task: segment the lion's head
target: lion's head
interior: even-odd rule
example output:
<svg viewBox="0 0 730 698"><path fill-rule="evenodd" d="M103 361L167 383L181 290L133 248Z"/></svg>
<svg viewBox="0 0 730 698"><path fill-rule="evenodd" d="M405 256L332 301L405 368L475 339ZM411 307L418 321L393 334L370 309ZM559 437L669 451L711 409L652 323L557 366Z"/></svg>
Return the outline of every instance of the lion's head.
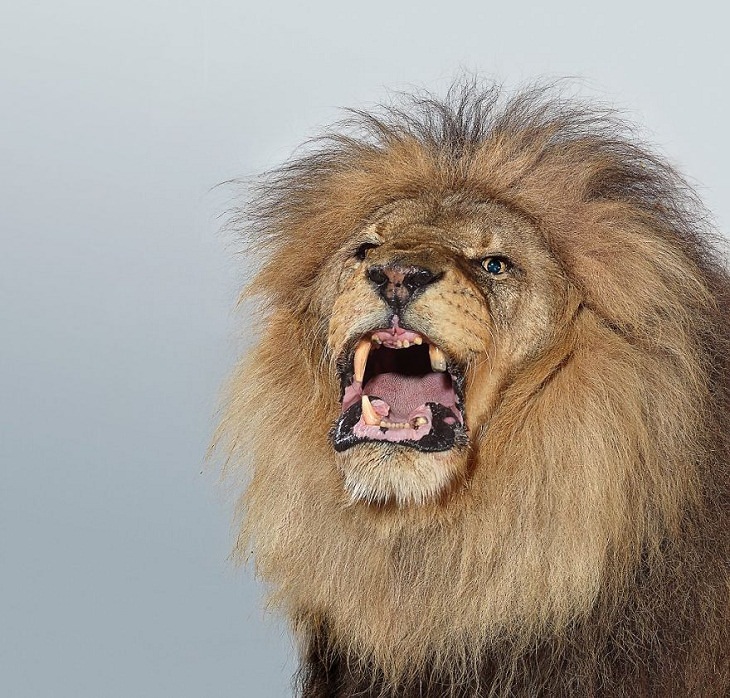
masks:
<svg viewBox="0 0 730 698"><path fill-rule="evenodd" d="M470 658L500 637L519 647L581 621L626 590L639 566L661 558L664 545L685 530L686 514L700 503L713 476L707 453L726 449L727 417L720 414L717 357L727 350L727 330L719 331L728 285L691 194L668 166L633 143L610 116L553 102L538 90L501 102L498 91L465 89L445 102L416 98L408 109L356 115L359 134L328 136L318 149L271 175L247 217L247 230L264 263L248 291L260 297L259 340L232 380L221 432L232 448L233 462L252 461L254 470L242 502L241 556L253 548L259 570L296 623L309 630L326 625L331 643L374 664L394 683L428 665L468 670Z"/></svg>
<svg viewBox="0 0 730 698"><path fill-rule="evenodd" d="M352 499L374 503L419 504L447 497L449 492L468 483L478 433L484 429L512 375L562 340L579 305L577 296L532 220L507 205L454 193L439 197L406 198L389 203L368 221L343 254L331 259L319 275L320 296L328 311L327 349L337 364L342 393L341 413L331 433L337 463Z"/></svg>

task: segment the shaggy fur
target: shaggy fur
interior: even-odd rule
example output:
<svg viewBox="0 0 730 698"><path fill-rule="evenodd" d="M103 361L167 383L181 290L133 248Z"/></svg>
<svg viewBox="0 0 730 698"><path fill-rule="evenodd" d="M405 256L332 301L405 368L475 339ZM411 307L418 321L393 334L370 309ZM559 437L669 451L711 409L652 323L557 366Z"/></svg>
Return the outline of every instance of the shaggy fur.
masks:
<svg viewBox="0 0 730 698"><path fill-rule="evenodd" d="M565 103L538 89L505 100L498 90L461 86L442 101L420 96L377 114L356 113L345 134L327 135L313 151L269 176L253 206L236 219L263 263L247 292L260 298L259 340L232 377L217 441L226 449L229 473L250 472L241 504L240 560L254 553L259 574L271 585L273 602L283 607L302 643L301 691L304 696L696 696L721 698L730 692L730 477L730 281L700 205L684 182L666 163L639 146L610 114ZM384 323L385 307L365 278L366 265L397 255L439 268L444 276L409 306L409 322L439 341L465 367L467 444L436 454L368 442L336 455L328 434L341 409L337 362L354 338ZM491 287L469 264L503 245L516 251L522 273ZM364 242L373 245L364 261L355 252Z"/></svg>

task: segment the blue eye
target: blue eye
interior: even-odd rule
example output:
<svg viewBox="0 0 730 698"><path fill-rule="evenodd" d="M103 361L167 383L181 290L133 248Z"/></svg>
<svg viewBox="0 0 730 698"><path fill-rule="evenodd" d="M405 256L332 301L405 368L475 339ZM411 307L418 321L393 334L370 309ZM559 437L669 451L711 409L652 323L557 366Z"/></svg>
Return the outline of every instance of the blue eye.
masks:
<svg viewBox="0 0 730 698"><path fill-rule="evenodd" d="M500 275L506 272L509 268L509 262L505 258L496 256L494 257L489 257L483 260L482 263L483 268L489 273L493 275Z"/></svg>

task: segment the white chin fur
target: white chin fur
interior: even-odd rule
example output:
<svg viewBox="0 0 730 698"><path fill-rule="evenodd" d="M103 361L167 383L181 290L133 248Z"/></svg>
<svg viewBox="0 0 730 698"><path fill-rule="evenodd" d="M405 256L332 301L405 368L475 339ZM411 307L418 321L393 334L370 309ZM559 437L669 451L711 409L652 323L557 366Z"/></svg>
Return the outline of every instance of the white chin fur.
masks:
<svg viewBox="0 0 730 698"><path fill-rule="evenodd" d="M376 444L359 444L338 456L338 463L344 476L344 485L353 502L364 502L370 504L393 502L399 506L422 505L439 497L451 486L461 470L460 466L464 458L452 450L443 452L427 453L404 447L384 449Z"/></svg>

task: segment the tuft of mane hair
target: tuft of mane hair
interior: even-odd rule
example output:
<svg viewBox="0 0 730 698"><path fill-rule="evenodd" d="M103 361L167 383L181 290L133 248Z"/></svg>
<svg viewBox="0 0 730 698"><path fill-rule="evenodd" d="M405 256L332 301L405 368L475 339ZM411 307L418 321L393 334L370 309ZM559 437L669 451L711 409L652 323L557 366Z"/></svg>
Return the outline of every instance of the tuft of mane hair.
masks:
<svg viewBox="0 0 730 698"><path fill-rule="evenodd" d="M287 615L303 649L298 688L304 697L670 697L730 697L730 280L720 241L695 193L670 165L647 149L613 113L565 100L551 87L537 87L507 97L500 88L458 83L443 100L419 94L371 113L354 110L346 123L312 143L305 154L264 177L251 204L230 218L261 266L243 296L258 299L257 339L230 379L215 442L225 454L227 476L243 475L235 555L240 560L255 557L258 572L272 589L271 602ZM357 501L347 492L329 433L340 412L340 385L331 335L334 293L330 282L375 215L402 201L417 202L437 222L449 206L488 201L530 222L555 260L574 304L557 325L549 347L510 372L495 401L467 414L470 430L466 472L441 495L417 504Z"/></svg>

